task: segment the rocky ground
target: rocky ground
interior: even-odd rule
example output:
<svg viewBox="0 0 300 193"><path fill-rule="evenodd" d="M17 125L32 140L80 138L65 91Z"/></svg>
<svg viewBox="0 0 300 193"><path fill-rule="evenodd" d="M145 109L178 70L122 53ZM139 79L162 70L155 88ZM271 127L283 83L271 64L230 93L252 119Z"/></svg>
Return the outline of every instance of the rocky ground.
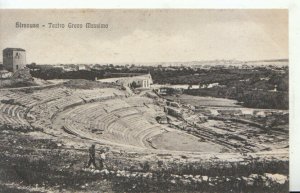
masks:
<svg viewBox="0 0 300 193"><path fill-rule="evenodd" d="M90 168L88 169L84 167L88 158L87 149L74 149L63 142L38 131L27 131L21 132L1 127L0 144L1 148L0 159L0 188L1 192L96 192L200 192L218 192L226 190L226 192L257 192L257 190L265 192L287 192L288 188L288 160L280 161L276 159L263 160L258 158L238 163L225 162L217 157L210 160L190 160L189 162L187 157L183 156L175 158L167 154L145 155L122 151L110 151L107 155L107 159L105 165L105 169L101 170Z"/></svg>

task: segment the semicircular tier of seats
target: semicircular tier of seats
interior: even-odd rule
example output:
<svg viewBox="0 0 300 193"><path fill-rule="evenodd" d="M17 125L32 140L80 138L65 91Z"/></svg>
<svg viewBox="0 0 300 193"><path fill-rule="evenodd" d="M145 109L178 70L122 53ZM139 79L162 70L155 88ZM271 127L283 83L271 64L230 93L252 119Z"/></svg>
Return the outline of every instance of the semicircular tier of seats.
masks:
<svg viewBox="0 0 300 193"><path fill-rule="evenodd" d="M165 131L158 123L150 123L143 114L140 109L137 108L128 104L125 99L116 99L114 100L109 100L92 104L78 106L68 111L64 116L65 122L64 127L71 132L77 133L78 135L85 136L90 135L91 133L98 137L98 141L108 141L116 144L140 147L149 147L147 140L148 139Z"/></svg>
<svg viewBox="0 0 300 193"><path fill-rule="evenodd" d="M14 105L10 104L0 103L0 123L3 123L17 125L24 125L28 126L29 125L25 118L25 116L26 108L22 106L18 105Z"/></svg>
<svg viewBox="0 0 300 193"><path fill-rule="evenodd" d="M91 90L79 89L65 89L64 93L66 94L63 97L57 98L40 103L31 108L30 113L37 118L33 121L30 121L37 127L43 127L52 128L52 119L59 113L65 111L70 108L80 105L93 102L98 101L106 100L119 97L125 97L124 93L116 89L106 88L101 89L95 89Z"/></svg>
<svg viewBox="0 0 300 193"><path fill-rule="evenodd" d="M51 127L52 124L51 119L58 113L65 110L70 107L85 103L110 99L112 98L121 97L125 96L124 92L113 88L103 88L87 90L85 89L72 89L64 87L53 87L55 88L37 89L19 89L5 90L1 91L0 100L0 123L10 123L16 125L28 125L30 124L35 127Z"/></svg>
<svg viewBox="0 0 300 193"><path fill-rule="evenodd" d="M59 88L53 89L38 90L26 89L19 89L5 90L1 90L0 103L0 123L6 123L16 125L24 125L29 126L28 120L35 121L36 117L30 111L31 109L39 104L45 103L46 101L50 101L64 96L63 89Z"/></svg>

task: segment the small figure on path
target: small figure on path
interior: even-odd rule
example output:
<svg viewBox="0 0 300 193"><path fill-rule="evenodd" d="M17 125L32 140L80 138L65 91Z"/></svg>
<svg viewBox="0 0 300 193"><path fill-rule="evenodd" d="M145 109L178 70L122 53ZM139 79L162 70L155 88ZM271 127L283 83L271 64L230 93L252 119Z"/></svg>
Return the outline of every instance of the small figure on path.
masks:
<svg viewBox="0 0 300 193"><path fill-rule="evenodd" d="M99 168L101 171L104 167L104 162L106 158L106 151L107 153L108 149L102 149L101 151L99 163L100 164Z"/></svg>
<svg viewBox="0 0 300 193"><path fill-rule="evenodd" d="M89 149L89 162L88 160L87 168L89 168L92 163L94 167L97 168L95 161L95 145L93 144Z"/></svg>

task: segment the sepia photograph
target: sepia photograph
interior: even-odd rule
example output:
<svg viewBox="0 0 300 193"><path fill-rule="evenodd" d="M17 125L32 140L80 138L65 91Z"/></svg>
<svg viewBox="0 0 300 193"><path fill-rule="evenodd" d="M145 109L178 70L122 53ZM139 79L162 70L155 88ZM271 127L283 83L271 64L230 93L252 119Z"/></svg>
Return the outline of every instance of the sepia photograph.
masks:
<svg viewBox="0 0 300 193"><path fill-rule="evenodd" d="M289 192L289 101L289 9L0 9L0 192L8 193L67 192L163 192L182 193L186 192L219 193L227 192L238 193L278 193Z"/></svg>

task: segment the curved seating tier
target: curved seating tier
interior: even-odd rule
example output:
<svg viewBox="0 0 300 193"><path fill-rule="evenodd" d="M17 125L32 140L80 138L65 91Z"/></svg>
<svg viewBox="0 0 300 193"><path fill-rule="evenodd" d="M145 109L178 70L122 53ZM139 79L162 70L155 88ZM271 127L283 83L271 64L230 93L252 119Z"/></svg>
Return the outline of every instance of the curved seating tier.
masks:
<svg viewBox="0 0 300 193"><path fill-rule="evenodd" d="M159 124L155 123L151 123L145 118L141 112L141 110L128 104L127 99L121 100L122 99L109 100L92 104L80 105L66 112L64 117L65 121L65 127L73 130L76 126L76 130L82 132L89 132L96 133L99 137L99 139L105 139L118 144L126 145L130 145L140 147L147 147L147 139L154 136L164 132L164 130Z"/></svg>
<svg viewBox="0 0 300 193"><path fill-rule="evenodd" d="M1 91L0 100L0 113L0 121L4 123L23 124L29 125L30 122L32 126L41 127L51 127L52 123L51 119L58 113L76 105L97 101L105 100L113 98L125 96L125 93L119 90L112 88L104 88L85 90L87 89L72 89L61 86L52 88L33 90L35 89L19 89L5 90Z"/></svg>
<svg viewBox="0 0 300 193"><path fill-rule="evenodd" d="M57 113L62 112L72 107L91 102L105 100L118 97L123 97L125 94L115 89L109 88L105 88L103 89L95 89L91 90L77 89L76 90L72 89L66 89L62 91L66 96L58 98L51 99L53 100L48 100L33 107L30 112L33 116L37 117L37 121L32 121L33 126L41 126L45 125L51 128L52 123L52 119L54 118ZM77 119L78 113L69 112L73 119ZM87 114L91 114L87 108L87 112L81 112ZM95 108L92 109L96 110Z"/></svg>
<svg viewBox="0 0 300 193"><path fill-rule="evenodd" d="M72 89L64 87L56 87L39 90L6 90L3 94L1 93L0 99L5 101L0 103L0 122L7 122L15 124L26 124L38 128L52 128L52 119L60 112L64 117L64 126L68 131L76 133L83 136L95 137L101 139L117 144L130 145L140 147L147 147L147 138L160 133L165 130L153 120L153 115L151 121L143 115L156 114L149 106L153 104L152 99L136 96L125 98L125 92L113 88L95 89L90 90L80 89Z"/></svg>
<svg viewBox="0 0 300 193"><path fill-rule="evenodd" d="M26 108L22 106L18 105L14 105L2 103L0 103L0 122L3 123L10 123L16 125L28 125L28 123L25 118L25 116Z"/></svg>

